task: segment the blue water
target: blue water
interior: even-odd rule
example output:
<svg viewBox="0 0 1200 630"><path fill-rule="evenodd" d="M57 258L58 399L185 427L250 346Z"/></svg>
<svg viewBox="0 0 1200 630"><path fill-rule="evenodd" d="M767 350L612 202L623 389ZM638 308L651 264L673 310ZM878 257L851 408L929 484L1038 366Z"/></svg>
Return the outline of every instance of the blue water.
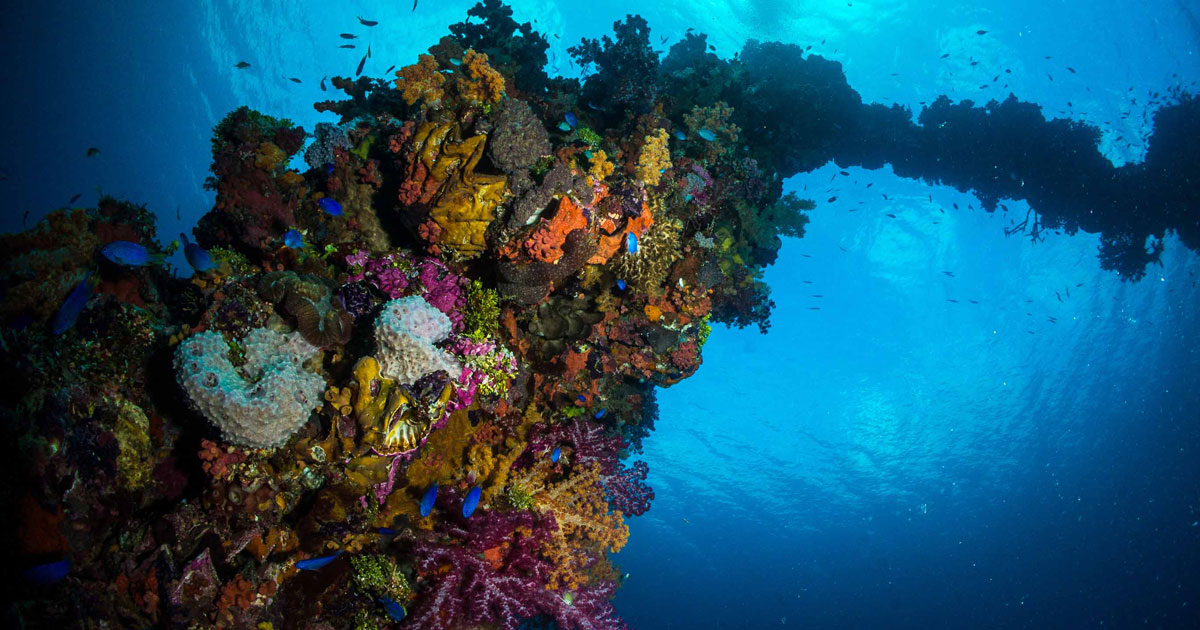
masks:
<svg viewBox="0 0 1200 630"><path fill-rule="evenodd" d="M645 450L657 499L650 513L631 521L632 539L617 561L631 574L616 603L633 628L902 627L1200 627L1200 413L1197 258L1169 239L1163 265L1134 285L1098 268L1095 235L1053 235L1040 245L1002 236L1008 217L967 210L971 196L858 169L830 184L835 166L789 180L788 188L822 201L803 240L788 242L768 276L777 304L771 332L715 330L704 351L704 365L694 377L660 394L661 419ZM6 69L0 176L4 231L17 230L82 192L79 204L94 204L99 190L145 203L156 213L164 240L192 225L213 203L205 189L211 126L240 103L310 126L326 118L312 110L321 76L351 73L362 52L337 50L337 33L354 27L356 13L381 21L372 38L374 73L412 61L474 2L422 2L415 13L403 2L130 3L122 10L79 2L52 7L6 6L0 26ZM1147 92L1200 82L1200 9L1185 1L991 2L984 8L953 2L762 2L716 0L684 4L514 2L517 17L552 35L552 63L569 75L564 47L605 33L613 20L638 11L671 43L689 26L708 33L719 53L732 56L747 38L814 44L813 51L843 62L850 84L868 101L916 105L945 92L955 99L1017 96L1105 129L1105 154L1117 163L1141 158Z"/></svg>

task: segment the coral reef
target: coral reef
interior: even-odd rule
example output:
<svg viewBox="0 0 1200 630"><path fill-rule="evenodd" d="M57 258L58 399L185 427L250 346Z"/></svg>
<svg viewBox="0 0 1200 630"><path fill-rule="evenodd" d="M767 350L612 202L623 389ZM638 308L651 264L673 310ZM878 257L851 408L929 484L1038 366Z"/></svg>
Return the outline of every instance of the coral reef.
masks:
<svg viewBox="0 0 1200 630"><path fill-rule="evenodd" d="M634 15L614 25L614 33L570 48L585 79L550 78L545 71L549 42L498 0L486 0L392 79L332 77L341 97L314 105L339 116L339 124L319 124L306 150L304 129L244 107L231 112L214 129L210 180L217 201L193 232L217 268L178 278L157 262L174 250L157 242L152 212L105 196L96 208L55 211L24 233L1 236L0 421L14 491L0 495L15 537L4 558L16 571L69 560L63 581L18 591L21 618L31 627L424 628L442 630L550 625L569 630L623 628L610 601L620 581L611 555L626 543L629 519L646 512L654 496L645 462L629 462L657 421L656 391L694 374L713 325L768 327L773 304L763 275L787 237L802 238L813 202L783 193L783 178L835 160L974 189L990 211L1001 198L1027 198L1035 210L1012 231L1101 231L1102 264L1134 279L1161 254L1161 236L1174 229L1188 248L1199 244L1196 143L1152 136L1146 167L1113 168L1098 156L1093 127L1044 119L1032 104L932 101L915 123L907 109L862 104L835 63L791 45L751 42L732 60L711 53L704 35L689 31L659 63L646 21ZM1200 100L1179 94L1154 116L1166 136L1193 138L1200 124ZM117 265L100 252L116 240L146 248L147 265ZM306 171L288 168L303 148Z"/></svg>

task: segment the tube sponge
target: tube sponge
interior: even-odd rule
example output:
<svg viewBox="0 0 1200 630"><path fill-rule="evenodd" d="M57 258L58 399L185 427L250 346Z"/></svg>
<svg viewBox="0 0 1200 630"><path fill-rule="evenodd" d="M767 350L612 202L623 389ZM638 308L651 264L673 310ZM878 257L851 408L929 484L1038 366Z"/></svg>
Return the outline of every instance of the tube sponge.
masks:
<svg viewBox="0 0 1200 630"><path fill-rule="evenodd" d="M181 343L175 353L176 377L195 408L219 428L227 441L237 445L256 448L276 448L306 423L312 410L322 404L322 395L327 383L323 377L303 369L302 365L317 349L304 340L299 333L282 334L263 328L251 330L241 342L246 362L238 369L229 358L229 347L221 334L211 331L196 334Z"/></svg>
<svg viewBox="0 0 1200 630"><path fill-rule="evenodd" d="M447 315L429 304L423 297L411 296L390 301L385 304L375 323L375 337L377 345L377 356L383 377L405 384L410 384L427 375L439 370L446 370L452 378L458 377L462 367L447 353L434 345L448 336L452 329L452 323Z"/></svg>

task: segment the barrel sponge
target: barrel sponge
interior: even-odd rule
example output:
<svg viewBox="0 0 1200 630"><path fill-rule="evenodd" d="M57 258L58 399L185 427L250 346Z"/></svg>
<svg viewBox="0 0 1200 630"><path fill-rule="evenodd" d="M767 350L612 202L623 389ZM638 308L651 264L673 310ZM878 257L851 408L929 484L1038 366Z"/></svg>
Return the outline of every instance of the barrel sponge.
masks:
<svg viewBox="0 0 1200 630"><path fill-rule="evenodd" d="M237 445L256 448L274 448L281 445L307 422L313 409L320 405L326 384L324 378L305 369L303 365L317 350L298 333L283 334L262 328L251 330L241 342L246 364L236 368L229 357L229 346L220 333L208 331L191 336L178 346L175 353L176 377L195 408L219 428L227 441Z"/></svg>
<svg viewBox="0 0 1200 630"><path fill-rule="evenodd" d="M453 379L461 374L461 367L452 356L434 345L448 336L452 328L451 320L446 314L429 304L423 297L410 296L390 301L385 304L375 323L375 336L377 347L377 359L381 367L381 376L405 384L411 384L422 377L439 370L446 370Z"/></svg>

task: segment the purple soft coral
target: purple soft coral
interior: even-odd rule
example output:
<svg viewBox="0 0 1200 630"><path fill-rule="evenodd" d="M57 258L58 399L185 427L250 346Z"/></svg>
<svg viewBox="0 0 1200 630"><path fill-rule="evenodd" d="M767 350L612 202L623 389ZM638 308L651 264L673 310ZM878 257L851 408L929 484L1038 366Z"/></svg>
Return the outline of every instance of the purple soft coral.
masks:
<svg viewBox="0 0 1200 630"><path fill-rule="evenodd" d="M552 566L541 554L542 546L552 538L556 524L551 516L536 516L530 512L505 512L479 511L470 520L449 516L431 538L417 542L413 548L417 570L426 591L406 622L412 627L434 630L446 630L482 624L492 624L506 630L514 630L525 620L540 616L553 617L563 630L614 630L625 628L609 601L617 585L612 581L601 581L573 592L570 603L559 593L544 588ZM452 487L437 496L447 514L454 515L462 494Z"/></svg>

